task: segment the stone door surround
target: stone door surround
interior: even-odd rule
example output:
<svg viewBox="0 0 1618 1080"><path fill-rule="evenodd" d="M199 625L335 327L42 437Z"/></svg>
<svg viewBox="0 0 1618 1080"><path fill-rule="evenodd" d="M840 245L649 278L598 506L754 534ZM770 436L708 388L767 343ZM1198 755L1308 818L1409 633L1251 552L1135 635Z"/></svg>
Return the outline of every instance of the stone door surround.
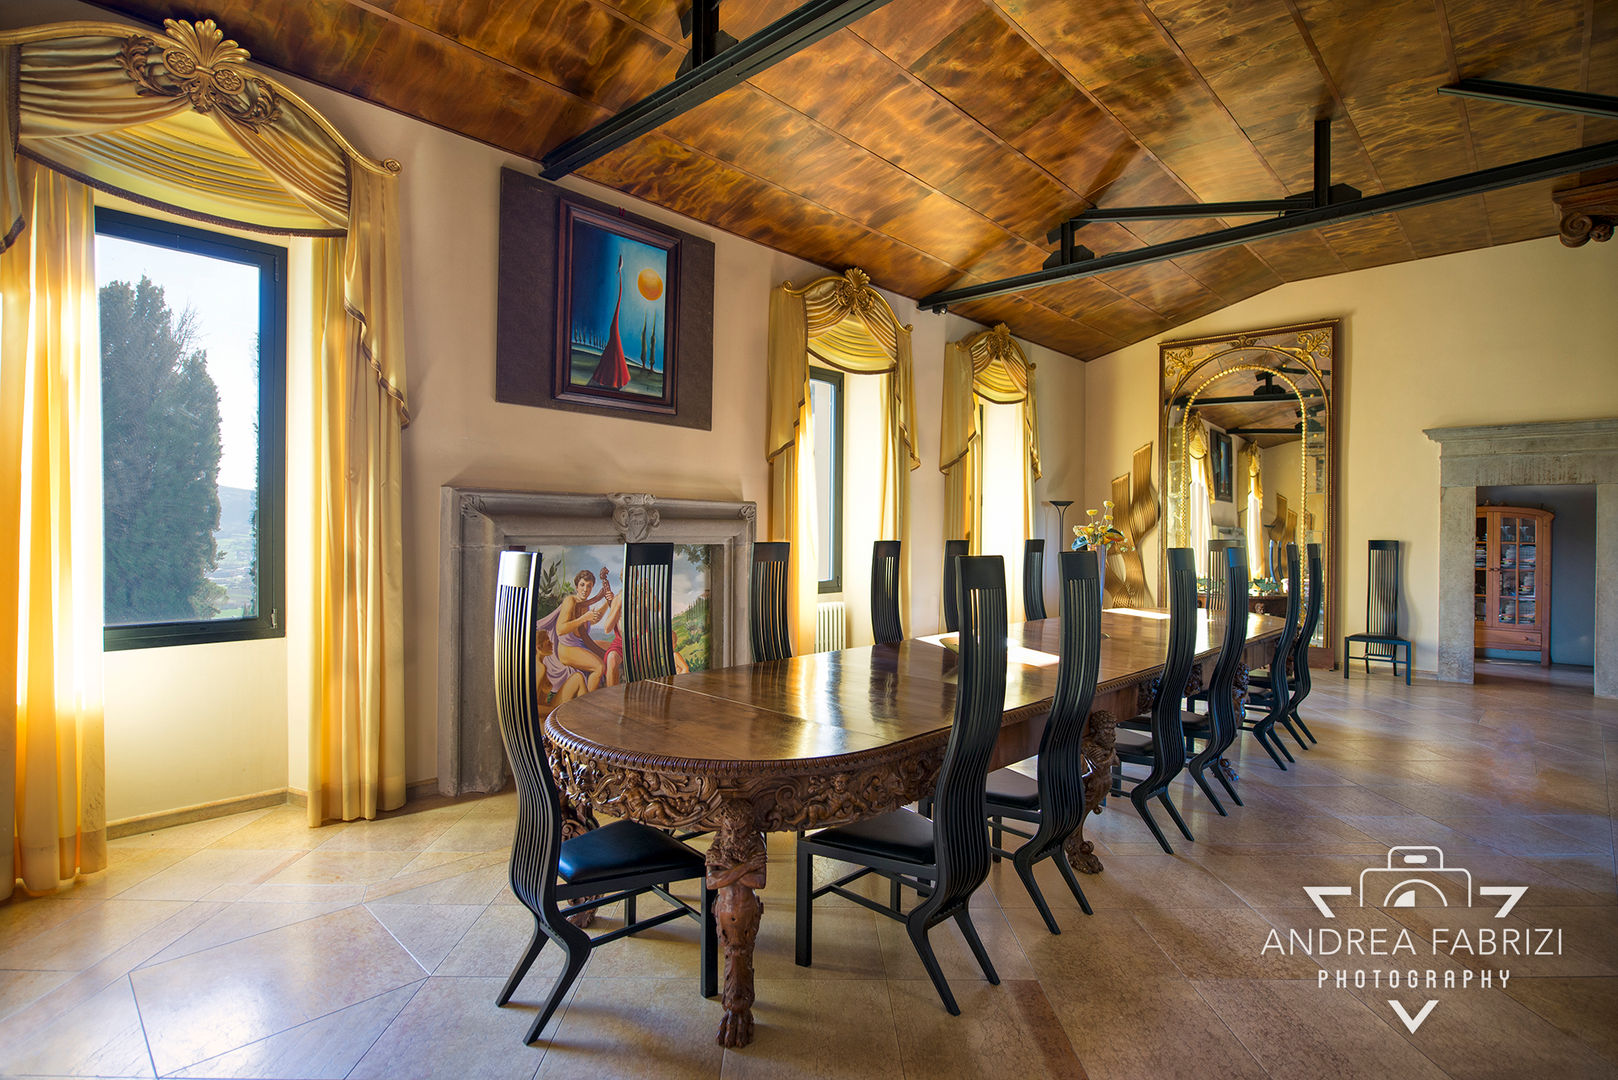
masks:
<svg viewBox="0 0 1618 1080"><path fill-rule="evenodd" d="M1618 698L1618 528L1618 418L1590 420L1471 426L1428 429L1423 433L1440 444L1441 468L1438 677L1445 681L1472 683L1474 672L1473 551L1477 489L1483 486L1593 484L1597 491L1595 577L1595 695Z"/></svg>

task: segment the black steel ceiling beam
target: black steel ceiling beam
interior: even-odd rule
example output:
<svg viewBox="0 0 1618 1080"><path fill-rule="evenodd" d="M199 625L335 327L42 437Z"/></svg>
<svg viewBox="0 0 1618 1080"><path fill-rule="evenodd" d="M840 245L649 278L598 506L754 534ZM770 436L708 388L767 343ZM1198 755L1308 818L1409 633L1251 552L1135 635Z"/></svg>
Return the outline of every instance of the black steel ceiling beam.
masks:
<svg viewBox="0 0 1618 1080"><path fill-rule="evenodd" d="M1325 224L1356 220L1618 164L1618 141L1611 141L1342 202L1301 210L1282 217L1235 226L1128 251L1119 252L977 285L936 292L920 299L917 305L941 314L950 305L1032 289L1129 267L1158 262L1313 229Z"/></svg>
<svg viewBox="0 0 1618 1080"><path fill-rule="evenodd" d="M809 0L790 13L742 41L698 63L664 87L550 151L541 161L541 178L557 179L603 156L714 97L888 3L891 0ZM706 9L693 23L694 48L699 56L717 47L717 24L709 26Z"/></svg>
<svg viewBox="0 0 1618 1080"><path fill-rule="evenodd" d="M1453 85L1438 88L1441 94L1558 110L1618 119L1618 97L1607 95L1480 79L1462 79Z"/></svg>
<svg viewBox="0 0 1618 1080"><path fill-rule="evenodd" d="M1331 185L1330 119L1322 119L1315 122L1313 133L1314 141L1313 185L1311 191L1276 199L1249 200L1111 208L1091 208L1080 212L1048 236L1048 241L1055 242L1059 231L1065 236L1070 231L1092 222L1111 221L1168 220L1220 217L1260 216L1293 213L1301 210L1357 199L1361 194L1360 190L1345 184Z"/></svg>

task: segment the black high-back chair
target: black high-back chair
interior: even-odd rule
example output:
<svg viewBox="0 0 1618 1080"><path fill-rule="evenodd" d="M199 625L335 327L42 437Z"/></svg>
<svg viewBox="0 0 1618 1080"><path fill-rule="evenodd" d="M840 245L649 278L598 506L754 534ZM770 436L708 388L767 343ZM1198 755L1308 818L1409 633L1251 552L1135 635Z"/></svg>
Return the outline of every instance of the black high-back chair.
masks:
<svg viewBox="0 0 1618 1080"><path fill-rule="evenodd" d="M1239 732L1240 720L1235 692L1235 678L1243 660L1247 640L1249 573L1245 549L1233 546L1212 553L1210 581L1209 602L1210 631L1219 633L1221 649L1203 689L1193 697L1208 701L1207 715L1188 714L1184 721L1189 750L1199 741L1204 745L1190 757L1187 767L1195 782L1221 816L1229 816L1204 775L1209 767L1236 805L1244 805L1221 761Z"/></svg>
<svg viewBox="0 0 1618 1080"><path fill-rule="evenodd" d="M965 556L956 561L958 598L962 623L959 635L959 662L954 719L932 800L932 818L904 809L801 837L798 842L796 963L811 965L813 900L830 891L903 923L947 1011L958 1016L959 1009L927 937L930 929L953 917L991 985L999 981L970 917L968 899L988 876L991 859L984 793L988 767L997 739L1005 702L1007 651L1007 599L1003 559L998 556ZM845 887L855 879L874 872L891 880L891 907ZM817 889L813 888L815 856L857 864L860 869ZM920 902L907 914L899 908L901 883L921 893Z"/></svg>
<svg viewBox="0 0 1618 1080"><path fill-rule="evenodd" d="M494 639L494 678L498 723L517 788L518 812L509 870L512 892L535 919L532 938L495 1001L505 1006L548 939L565 949L567 961L523 1041L534 1042L584 967L592 948L685 915L697 919L702 927L699 980L704 997L717 993L717 934L711 911L715 891L704 888L700 911L667 893L667 883L705 877L704 855L655 829L623 819L563 842L559 792L549 766L541 734L543 715L537 695L535 645L539 631L534 602L542 556L532 552L508 551L500 555L495 602ZM625 902L625 926L594 938L568 921L569 915L619 901ZM636 921L634 898L654 890L674 907L650 918Z"/></svg>
<svg viewBox="0 0 1618 1080"><path fill-rule="evenodd" d="M1062 611L1060 657L1057 686L1040 743L1036 779L1007 768L988 774L986 802L997 856L1010 857L1021 880L1052 934L1061 933L1033 873L1036 863L1051 857L1085 914L1093 913L1064 851L1064 843L1079 827L1086 809L1084 783L1088 765L1081 748L1098 679L1101 635L1102 587L1098 556L1092 551L1066 551L1059 558ZM1004 851L997 845L1002 831L1029 839L1014 852ZM1004 824L1006 819L1036 824L1032 834Z"/></svg>
<svg viewBox="0 0 1618 1080"><path fill-rule="evenodd" d="M1318 742L1298 714L1298 706L1309 694L1312 684L1308 660L1310 644L1321 616L1324 592L1321 545L1314 543L1306 545L1308 580L1302 605L1304 613L1290 654L1289 681L1287 700L1278 722L1289 732L1301 748L1308 749L1303 736L1307 736L1310 743ZM1265 674L1249 680L1250 692L1256 691L1257 701L1268 704L1269 680Z"/></svg>
<svg viewBox="0 0 1618 1080"><path fill-rule="evenodd" d="M672 622L672 576L673 544L665 542L642 542L625 544L622 616L626 681L633 682L655 678L665 678L675 674Z"/></svg>
<svg viewBox="0 0 1618 1080"><path fill-rule="evenodd" d="M1398 636L1400 581L1399 540L1370 540L1369 544L1366 616L1366 632L1345 636L1343 656L1344 679L1348 678L1349 648L1351 643L1358 642L1364 646L1361 657L1369 674L1371 661L1390 662L1397 678L1400 650L1404 653L1405 677L1408 686L1411 678L1411 640Z"/></svg>
<svg viewBox="0 0 1618 1080"><path fill-rule="evenodd" d="M1193 663L1198 617L1195 553L1189 548L1168 549L1169 639L1164 671L1159 679L1150 716L1138 718L1130 728L1121 723L1117 732L1115 753L1119 764L1114 768L1113 793L1122 794L1124 784L1133 780L1122 773L1122 764L1149 765L1148 775L1134 784L1127 794L1165 852L1174 851L1150 812L1149 799L1156 797L1188 841L1195 840L1169 796L1168 786L1186 766L1186 746L1181 710Z"/></svg>
<svg viewBox="0 0 1618 1080"><path fill-rule="evenodd" d="M1295 543L1288 543L1285 549L1288 578L1288 590L1285 620L1281 635L1277 638L1267 672L1249 673L1249 696L1243 710L1243 727L1253 735L1280 769L1287 769L1282 757L1289 761L1295 760L1274 730L1275 726L1285 715L1290 696L1290 680L1288 674L1288 661L1298 637L1302 592L1298 547ZM1250 711L1263 713L1255 718L1247 715Z"/></svg>
<svg viewBox="0 0 1618 1080"><path fill-rule="evenodd" d="M793 656L793 651L787 613L787 596L790 544L786 542L754 542L749 590L750 634L753 661L757 663L785 659Z"/></svg>
<svg viewBox="0 0 1618 1080"><path fill-rule="evenodd" d="M1045 541L1041 539L1030 539L1025 542L1023 566L1023 601L1025 622L1047 618L1044 594L1044 564Z"/></svg>
<svg viewBox="0 0 1618 1080"><path fill-rule="evenodd" d="M901 545L899 541L876 541L873 546L873 557L871 577L871 603L874 640L876 644L897 643L904 637L899 598L901 573L900 553Z"/></svg>
<svg viewBox="0 0 1618 1080"><path fill-rule="evenodd" d="M951 584L955 579L955 561L969 553L969 542L965 540L947 540L944 545L943 574L942 581L944 633L955 633L959 627L958 599Z"/></svg>

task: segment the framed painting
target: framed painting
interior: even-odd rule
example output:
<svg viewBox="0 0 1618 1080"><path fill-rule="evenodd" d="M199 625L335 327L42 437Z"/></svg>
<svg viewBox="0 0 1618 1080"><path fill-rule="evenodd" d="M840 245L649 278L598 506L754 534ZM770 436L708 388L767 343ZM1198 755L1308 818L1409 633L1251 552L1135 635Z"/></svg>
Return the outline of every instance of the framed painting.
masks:
<svg viewBox="0 0 1618 1080"><path fill-rule="evenodd" d="M561 188L515 170L502 171L500 255L496 353L496 400L567 411L617 415L657 423L711 430L712 382L713 243Z"/></svg>
<svg viewBox="0 0 1618 1080"><path fill-rule="evenodd" d="M679 353L669 345L677 341L680 237L665 230L648 228L592 209L565 195L561 200L558 232L556 346L553 393L560 400L581 401L640 411L675 413Z"/></svg>

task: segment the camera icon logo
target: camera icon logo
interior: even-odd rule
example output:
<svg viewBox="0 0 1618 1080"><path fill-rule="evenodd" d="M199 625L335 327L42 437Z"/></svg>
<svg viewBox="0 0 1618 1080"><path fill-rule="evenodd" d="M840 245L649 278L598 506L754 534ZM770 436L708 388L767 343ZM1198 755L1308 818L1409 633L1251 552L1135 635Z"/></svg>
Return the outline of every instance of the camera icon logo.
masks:
<svg viewBox="0 0 1618 1080"><path fill-rule="evenodd" d="M1470 907L1472 902L1472 880L1470 872L1462 868L1444 866L1444 852L1436 846L1396 846L1389 849L1386 866L1366 868L1359 877L1359 901L1361 906L1404 908L1433 905Z"/></svg>
<svg viewBox="0 0 1618 1080"><path fill-rule="evenodd" d="M1361 872L1358 884L1358 900L1361 907L1410 908L1421 906L1472 907L1474 893L1481 898L1501 897L1504 901L1495 914L1495 918L1505 918L1527 891L1527 886L1480 886L1474 890L1471 873L1464 868L1445 866L1443 850L1435 846L1394 846L1389 849L1386 866L1370 867ZM1337 916L1326 900L1332 897L1349 897L1357 891L1351 886L1305 886L1304 890L1321 914L1329 919Z"/></svg>

